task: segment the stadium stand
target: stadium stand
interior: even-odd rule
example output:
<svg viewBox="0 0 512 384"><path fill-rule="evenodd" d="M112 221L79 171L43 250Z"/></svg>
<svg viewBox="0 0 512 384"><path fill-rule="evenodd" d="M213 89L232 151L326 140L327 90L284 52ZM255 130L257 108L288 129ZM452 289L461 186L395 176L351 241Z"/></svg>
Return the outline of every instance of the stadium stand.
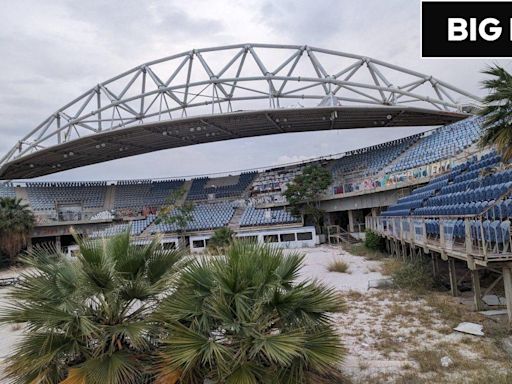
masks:
<svg viewBox="0 0 512 384"><path fill-rule="evenodd" d="M281 208L279 209L259 209L252 207L248 207L244 212L241 218L240 222L240 226L244 227L283 224L297 223L300 222L300 218L293 216L292 214Z"/></svg>
<svg viewBox="0 0 512 384"><path fill-rule="evenodd" d="M233 184L214 186L208 186L210 178L206 177L193 179L191 187L187 198L190 200L204 200L208 199L209 195L214 196L214 198L231 198L240 197L246 190L253 181L257 174L256 172L249 172L243 173L236 179L239 179Z"/></svg>
<svg viewBox="0 0 512 384"><path fill-rule="evenodd" d="M207 230L229 224L236 206L235 201L244 201L244 205L238 209L236 220L241 226L277 225L298 222L288 212L274 208L287 204L282 192L293 178L301 173L304 166L310 162L270 169L262 172L249 172L232 176L195 178L185 184L185 180L131 180L112 182L85 182L67 183L45 182L25 183L26 195L32 209L46 217L38 219L38 223L79 220L111 220L155 216L171 192L186 185L188 189L186 199L199 202L189 230ZM349 152L337 160L321 160L329 165L335 180L333 185L340 184L344 194L351 191L352 180L370 180L369 189L375 188L377 184L370 182L394 170L420 165L457 154L474 143L481 133L481 118L470 118L463 121L438 128L426 135L419 134L371 147ZM473 159L430 181L428 185L415 189L411 195L400 199L383 213L389 216L478 213L493 201L509 180L509 174L505 172L485 180L479 186L481 167L495 166L499 159L495 154L488 154L478 161ZM9 183L0 188L0 195L15 196L15 188ZM154 230L168 232L176 229L171 226L157 228ZM274 210L266 210L257 206L273 206ZM211 204L200 203L203 200L211 200ZM76 212L81 206L85 212ZM20 197L25 194L20 187ZM135 219L131 225L139 225ZM472 195L467 191L474 188ZM337 193L335 187L331 192ZM480 199L474 201L476 195Z"/></svg>
<svg viewBox="0 0 512 384"><path fill-rule="evenodd" d="M16 197L15 188L11 185L13 184L6 183L1 185L0 186L0 197L5 197L14 198Z"/></svg>
<svg viewBox="0 0 512 384"><path fill-rule="evenodd" d="M410 148L399 160L389 167L385 169L388 172L395 172L413 168L454 156L469 147L477 141L481 134L481 128L482 118L478 117L472 117L459 122L444 126L433 131L428 135L419 140L417 144Z"/></svg>
<svg viewBox="0 0 512 384"><path fill-rule="evenodd" d="M236 208L234 204L230 202L220 202L222 203L200 204L196 205L192 215L192 219L186 228L188 231L209 230L227 226L234 214ZM176 224L167 224L161 223L159 224L154 224L147 230L151 233L160 233L175 232L179 229Z"/></svg>
<svg viewBox="0 0 512 384"><path fill-rule="evenodd" d="M129 208L158 207L164 204L166 199L173 191L178 189L183 186L185 180L180 179L176 180L158 180L154 181L150 180L143 180L121 181L117 183L115 196L114 207L116 209Z"/></svg>
<svg viewBox="0 0 512 384"><path fill-rule="evenodd" d="M334 161L332 168L334 176L338 175L353 174L360 176L369 176L381 171L391 162L407 150L412 145L420 139L421 135L415 135L374 146L348 152L344 156L339 159Z"/></svg>
<svg viewBox="0 0 512 384"><path fill-rule="evenodd" d="M139 235L156 219L156 215L148 215L145 219L139 220L134 220L129 223L125 223L112 225L102 230L93 232L90 236L94 238L98 238L109 237L114 236L125 231L130 227L130 233L135 236Z"/></svg>
<svg viewBox="0 0 512 384"><path fill-rule="evenodd" d="M78 203L82 204L84 208L100 208L104 206L106 191L106 182L78 182L74 183L70 182L31 182L26 184L28 197L33 210L52 210L56 208L56 204L61 203Z"/></svg>
<svg viewBox="0 0 512 384"><path fill-rule="evenodd" d="M481 214L490 206L494 205L495 201L512 187L512 168L505 169L505 164L501 163L501 158L494 151L484 155L478 160L474 158L458 166L445 175L433 179L425 186L414 190L409 196L399 199L397 203L384 212L382 216L407 216L411 214L417 216L456 216Z"/></svg>
<svg viewBox="0 0 512 384"><path fill-rule="evenodd" d="M298 175L302 173L303 164L292 167L284 167L277 169L268 170L258 174L253 183L251 189L251 194L255 195L259 194L277 192L281 192L289 182L293 180Z"/></svg>

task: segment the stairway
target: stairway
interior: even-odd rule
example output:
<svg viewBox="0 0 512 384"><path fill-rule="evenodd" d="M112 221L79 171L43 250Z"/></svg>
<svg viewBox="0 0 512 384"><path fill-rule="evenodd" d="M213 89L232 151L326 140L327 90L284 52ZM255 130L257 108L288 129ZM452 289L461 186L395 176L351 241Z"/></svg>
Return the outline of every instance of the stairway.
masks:
<svg viewBox="0 0 512 384"><path fill-rule="evenodd" d="M228 225L228 226L231 230L236 231L240 228L240 221L243 214L245 210L245 207L237 207Z"/></svg>
<svg viewBox="0 0 512 384"><path fill-rule="evenodd" d="M116 186L112 185L110 185L106 187L106 191L104 203L103 210L107 210L109 211L113 209L114 209Z"/></svg>
<svg viewBox="0 0 512 384"><path fill-rule="evenodd" d="M327 239L330 244L344 243L345 244L353 244L361 242L354 237L347 231L341 227L337 225L332 225L328 227L328 232Z"/></svg>

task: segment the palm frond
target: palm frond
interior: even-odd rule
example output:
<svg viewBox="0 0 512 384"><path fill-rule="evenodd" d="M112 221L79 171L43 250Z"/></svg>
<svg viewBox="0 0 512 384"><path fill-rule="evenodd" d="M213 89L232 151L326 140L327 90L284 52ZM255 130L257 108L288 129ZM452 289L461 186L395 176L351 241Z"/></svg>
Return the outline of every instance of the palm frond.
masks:
<svg viewBox="0 0 512 384"><path fill-rule="evenodd" d="M494 146L501 154L504 161L509 161L512 157L512 75L507 72L504 68L498 65L494 65L483 70L484 74L492 77L482 82L483 87L489 91L488 95L483 99L483 107L478 113L484 117L484 132L481 138L480 143L481 147Z"/></svg>

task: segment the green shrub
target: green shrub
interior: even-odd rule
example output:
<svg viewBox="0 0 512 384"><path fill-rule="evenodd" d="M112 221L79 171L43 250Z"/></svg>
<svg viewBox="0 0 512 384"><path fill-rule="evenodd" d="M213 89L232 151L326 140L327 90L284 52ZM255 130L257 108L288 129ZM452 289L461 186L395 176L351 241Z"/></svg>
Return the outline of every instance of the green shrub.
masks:
<svg viewBox="0 0 512 384"><path fill-rule="evenodd" d="M366 230L365 234L365 238L364 245L368 248L374 250L383 250L384 246L384 239L372 231L370 230Z"/></svg>
<svg viewBox="0 0 512 384"><path fill-rule="evenodd" d="M25 323L23 335L17 338L17 344L2 365L4 376L11 383L64 383L113 384L146 383L152 372L154 359L162 330L147 319L157 305L170 290L178 272L183 269L182 252L174 250L162 250L158 238L141 247L133 243L129 231L104 240L91 240L75 237L81 251L76 258L68 259L52 246L35 247L29 255L21 259L30 270L22 274L21 283L8 291L6 296L11 303L0 308L0 325Z"/></svg>
<svg viewBox="0 0 512 384"><path fill-rule="evenodd" d="M282 249L235 241L226 251L225 257L196 259L183 269L178 286L169 297L165 298L155 315L155 319L165 324L168 331L160 356L161 378L179 371L181 383L202 383L210 380L216 383L341 383L333 375L341 363L345 352L330 314L344 310L344 303L335 290L313 280L297 281L304 259L303 255L295 253L285 255Z"/></svg>
<svg viewBox="0 0 512 384"><path fill-rule="evenodd" d="M234 236L234 232L230 228L226 227L222 227L215 230L213 235L209 240L208 249L209 247L210 252L215 253L222 253L228 246L232 244Z"/></svg>
<svg viewBox="0 0 512 384"><path fill-rule="evenodd" d="M399 288L413 291L419 293L424 292L433 288L434 281L431 272L430 267L428 263L417 261L419 262L405 262L393 271L392 276L395 285Z"/></svg>

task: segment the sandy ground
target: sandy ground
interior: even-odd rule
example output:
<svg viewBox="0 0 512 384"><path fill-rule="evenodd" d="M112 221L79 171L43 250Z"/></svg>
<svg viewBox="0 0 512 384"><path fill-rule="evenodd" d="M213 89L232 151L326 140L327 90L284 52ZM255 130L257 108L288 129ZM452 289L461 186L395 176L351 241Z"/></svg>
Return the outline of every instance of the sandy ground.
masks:
<svg viewBox="0 0 512 384"><path fill-rule="evenodd" d="M351 383L408 383L507 383L512 381L497 379L497 375L512 369L511 360L500 347L488 326L484 326L485 337L471 336L454 332L452 328L461 321L485 322L483 318L471 311L457 300L445 294L436 293L428 296L417 296L394 289L384 290L368 289L369 281L383 278L381 271L382 261L367 261L364 257L352 255L339 247L322 246L312 249L290 250L285 252L303 252L306 256L300 279L317 279L341 292L340 296L346 303L346 312L332 316L347 350L347 357L340 368ZM0 330L0 384L5 384L1 379L1 361L12 349L21 332L10 326L2 326ZM332 260L342 260L349 265L347 273L328 272L327 267ZM5 296L9 288L0 288L0 309L6 302ZM443 367L439 360L447 355L453 361L449 367ZM0 272L0 277L17 276L19 270Z"/></svg>
<svg viewBox="0 0 512 384"><path fill-rule="evenodd" d="M467 298L453 298L443 293L430 293L426 296L420 296L394 289L380 290L367 288L370 280L385 278L380 271L383 262L367 260L363 257L352 255L339 247L322 246L315 249L300 250L307 254L301 277L314 278L338 289L346 304L346 312L333 315L334 320L347 350L347 355L341 369L353 383L498 383L512 383L503 377L512 367L510 357L499 347L499 343L494 334L502 328L497 324L490 323L461 302L468 302ZM470 321L484 324L485 338L454 332L452 328L462 321ZM327 272L329 262L339 259L349 264L348 273ZM446 356L452 361L449 367L442 367L440 359Z"/></svg>
<svg viewBox="0 0 512 384"><path fill-rule="evenodd" d="M312 249L308 248L296 250L306 254L304 262L304 266L301 272L301 278L308 279L318 279L323 283L333 287L340 291L351 291L366 292L368 289L368 282L371 280L382 279L383 275L379 272L380 268L380 262L367 260L362 257L352 255L338 247L333 247L323 246ZM349 265L347 273L328 272L327 267L330 262L335 260L339 260L343 261Z"/></svg>
<svg viewBox="0 0 512 384"><path fill-rule="evenodd" d="M2 362L12 349L18 339L22 334L21 330L16 330L13 326L9 325L0 326L0 383L3 384L7 381L2 380L3 375L2 372ZM5 296L8 291L8 288L0 288L0 312L7 303Z"/></svg>

